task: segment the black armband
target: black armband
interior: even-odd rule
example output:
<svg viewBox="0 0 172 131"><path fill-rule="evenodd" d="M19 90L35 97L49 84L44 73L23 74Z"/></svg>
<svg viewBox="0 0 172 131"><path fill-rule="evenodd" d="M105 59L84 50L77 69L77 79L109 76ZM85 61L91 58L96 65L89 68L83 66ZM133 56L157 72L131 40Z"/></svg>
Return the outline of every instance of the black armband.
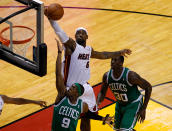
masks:
<svg viewBox="0 0 172 131"><path fill-rule="evenodd" d="M98 120L102 121L103 117L99 115L94 112L88 111L89 112L85 113L84 117L83 115L82 118L86 118L91 119Z"/></svg>

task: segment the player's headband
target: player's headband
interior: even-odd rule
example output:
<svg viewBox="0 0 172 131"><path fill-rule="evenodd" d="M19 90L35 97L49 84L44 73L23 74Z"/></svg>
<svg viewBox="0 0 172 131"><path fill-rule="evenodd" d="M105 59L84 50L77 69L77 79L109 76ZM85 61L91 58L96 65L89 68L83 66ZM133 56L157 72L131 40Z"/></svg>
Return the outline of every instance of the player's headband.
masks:
<svg viewBox="0 0 172 131"><path fill-rule="evenodd" d="M76 86L78 91L78 95L81 96L82 95L81 91L81 87L79 83L75 83L75 87Z"/></svg>
<svg viewBox="0 0 172 131"><path fill-rule="evenodd" d="M80 30L84 30L88 36L88 31L83 27L79 27L77 28L75 33Z"/></svg>

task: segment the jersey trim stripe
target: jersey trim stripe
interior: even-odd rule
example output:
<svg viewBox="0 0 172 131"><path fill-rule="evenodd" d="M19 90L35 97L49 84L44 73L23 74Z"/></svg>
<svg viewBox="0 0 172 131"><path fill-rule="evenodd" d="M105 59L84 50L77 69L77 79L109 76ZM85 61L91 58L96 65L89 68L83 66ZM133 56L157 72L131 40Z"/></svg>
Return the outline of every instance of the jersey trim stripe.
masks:
<svg viewBox="0 0 172 131"><path fill-rule="evenodd" d="M83 113L83 100L81 103L81 113Z"/></svg>
<svg viewBox="0 0 172 131"><path fill-rule="evenodd" d="M133 103L137 102L141 100L143 96L141 94L137 99L131 102L132 103Z"/></svg>
<svg viewBox="0 0 172 131"><path fill-rule="evenodd" d="M129 86L133 86L128 80L128 75L130 71L131 70L128 70L126 76L126 80Z"/></svg>
<svg viewBox="0 0 172 131"><path fill-rule="evenodd" d="M108 84L109 75L110 71L107 72L107 77L106 81Z"/></svg>
<svg viewBox="0 0 172 131"><path fill-rule="evenodd" d="M70 64L71 59L71 55L67 56L65 56L65 60L64 71L64 83L66 86L68 77Z"/></svg>
<svg viewBox="0 0 172 131"><path fill-rule="evenodd" d="M113 69L111 75L111 76L113 80L118 81L120 80L123 75L125 69L124 66L121 74L119 78L115 78L113 74Z"/></svg>
<svg viewBox="0 0 172 131"><path fill-rule="evenodd" d="M134 126L137 120L137 114L139 110L141 107L142 102L140 98L140 101L138 107L138 108L135 115L134 120L130 128L133 129Z"/></svg>
<svg viewBox="0 0 172 131"><path fill-rule="evenodd" d="M72 106L76 106L78 104L79 100L79 98L77 98L77 100L75 104L72 104L68 98L68 103Z"/></svg>

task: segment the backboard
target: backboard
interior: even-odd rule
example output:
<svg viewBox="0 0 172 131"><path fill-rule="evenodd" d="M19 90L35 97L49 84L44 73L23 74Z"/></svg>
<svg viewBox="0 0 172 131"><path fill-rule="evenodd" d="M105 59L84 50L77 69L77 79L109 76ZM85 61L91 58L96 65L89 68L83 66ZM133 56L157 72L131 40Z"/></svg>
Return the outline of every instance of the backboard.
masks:
<svg viewBox="0 0 172 131"><path fill-rule="evenodd" d="M32 73L33 73L39 76L43 76L46 75L47 71L47 47L45 43L44 42L44 3L38 0L14 0L16 1L5 9L9 12L12 14L6 14L9 16L0 16L0 59L1 59Z"/></svg>

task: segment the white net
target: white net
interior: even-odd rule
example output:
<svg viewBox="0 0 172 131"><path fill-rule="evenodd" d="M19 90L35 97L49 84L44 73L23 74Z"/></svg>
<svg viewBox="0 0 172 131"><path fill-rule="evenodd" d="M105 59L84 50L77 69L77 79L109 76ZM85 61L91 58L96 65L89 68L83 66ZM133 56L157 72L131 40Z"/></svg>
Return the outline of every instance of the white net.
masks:
<svg viewBox="0 0 172 131"><path fill-rule="evenodd" d="M27 50L31 44L34 38L35 33L34 32L31 28L26 27L22 26L13 26L12 33L12 44L13 42L12 46L13 52L17 54L25 57L26 55ZM9 28L7 29L3 32L2 31L1 37L4 39L10 40L10 30Z"/></svg>
<svg viewBox="0 0 172 131"><path fill-rule="evenodd" d="M26 54L27 50L31 44L32 40L24 44L13 44L13 52L22 56L26 57Z"/></svg>

